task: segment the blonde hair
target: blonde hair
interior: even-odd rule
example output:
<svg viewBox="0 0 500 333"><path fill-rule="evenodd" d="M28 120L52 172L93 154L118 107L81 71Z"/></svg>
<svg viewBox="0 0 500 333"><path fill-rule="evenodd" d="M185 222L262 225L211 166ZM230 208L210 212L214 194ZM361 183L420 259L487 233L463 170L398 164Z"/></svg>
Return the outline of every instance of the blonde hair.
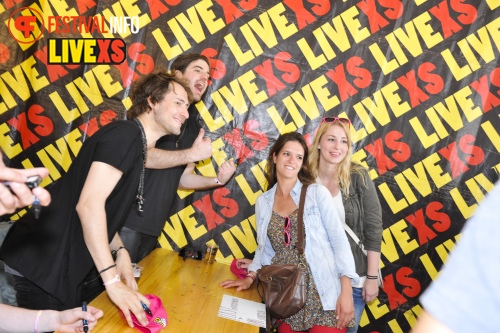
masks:
<svg viewBox="0 0 500 333"><path fill-rule="evenodd" d="M365 181L364 175L366 172L366 168L362 165L356 162L352 161L352 142L349 124L338 121L331 122L322 122L317 131L310 149L309 158L309 168L314 177L317 179L320 160L319 145L321 138L330 126L338 126L344 129L346 136L348 150L343 160L337 166L339 182L339 187L343 194L348 196L351 182L351 172L359 173L362 177L364 183Z"/></svg>

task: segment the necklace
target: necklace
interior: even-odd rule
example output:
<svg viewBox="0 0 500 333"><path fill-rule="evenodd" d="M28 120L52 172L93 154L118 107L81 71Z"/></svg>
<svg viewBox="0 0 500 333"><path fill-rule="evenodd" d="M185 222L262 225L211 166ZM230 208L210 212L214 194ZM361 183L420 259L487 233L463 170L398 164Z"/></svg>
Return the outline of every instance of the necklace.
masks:
<svg viewBox="0 0 500 333"><path fill-rule="evenodd" d="M142 141L143 145L143 152L142 156L143 160L143 164L140 179L136 197L137 203L137 209L139 213L143 213L143 207L145 199L144 196L144 184L145 172L145 168L147 153L147 141L144 129L141 123L138 119L134 118L134 120L137 124L141 132Z"/></svg>

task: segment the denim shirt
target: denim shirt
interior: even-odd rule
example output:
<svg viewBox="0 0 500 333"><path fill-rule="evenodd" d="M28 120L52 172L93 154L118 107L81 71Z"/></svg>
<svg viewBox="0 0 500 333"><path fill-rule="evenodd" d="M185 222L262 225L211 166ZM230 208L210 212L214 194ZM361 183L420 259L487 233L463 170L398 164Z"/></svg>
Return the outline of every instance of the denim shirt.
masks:
<svg viewBox="0 0 500 333"><path fill-rule="evenodd" d="M331 195L327 188L318 184L311 184L307 190L304 208L305 242L305 256L311 270L313 278L321 300L324 310L335 310L337 300L341 291L340 276L348 276L353 284L357 284L359 278L355 271L354 261L347 237L335 208ZM270 265L275 252L267 235L267 229L270 221L277 185L274 185L271 189L259 196L256 202L257 246L252 264L249 267L249 271L257 272L263 265ZM291 197L298 207L302 184L298 179L291 193Z"/></svg>

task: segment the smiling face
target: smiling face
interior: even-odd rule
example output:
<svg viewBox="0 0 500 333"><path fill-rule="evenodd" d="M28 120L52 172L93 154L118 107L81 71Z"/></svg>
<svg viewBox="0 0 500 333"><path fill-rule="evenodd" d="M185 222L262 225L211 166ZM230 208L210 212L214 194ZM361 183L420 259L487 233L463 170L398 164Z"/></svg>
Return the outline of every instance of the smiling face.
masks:
<svg viewBox="0 0 500 333"><path fill-rule="evenodd" d="M301 170L303 164L304 154L304 149L300 143L296 141L289 141L284 144L281 150L273 155L273 160L276 166L276 175L279 179L281 177L285 178L296 179L300 170Z"/></svg>
<svg viewBox="0 0 500 333"><path fill-rule="evenodd" d="M334 123L329 126L322 136L319 142L319 159L320 163L338 164L344 160L348 151L348 141L345 130L342 126L341 126Z"/></svg>
<svg viewBox="0 0 500 333"><path fill-rule="evenodd" d="M175 82L171 82L171 86L161 101L153 105L149 104L154 113L154 119L158 129L163 135L168 134L172 134L179 135L181 131L181 127L185 120L189 117L188 110L189 104L188 95L185 89L179 84Z"/></svg>
<svg viewBox="0 0 500 333"><path fill-rule="evenodd" d="M180 74L183 78L188 80L190 89L191 89L193 96L194 102L200 101L202 96L205 92L207 88L208 84L208 80L210 77L210 68L206 61L199 59L190 63L186 68L183 73Z"/></svg>

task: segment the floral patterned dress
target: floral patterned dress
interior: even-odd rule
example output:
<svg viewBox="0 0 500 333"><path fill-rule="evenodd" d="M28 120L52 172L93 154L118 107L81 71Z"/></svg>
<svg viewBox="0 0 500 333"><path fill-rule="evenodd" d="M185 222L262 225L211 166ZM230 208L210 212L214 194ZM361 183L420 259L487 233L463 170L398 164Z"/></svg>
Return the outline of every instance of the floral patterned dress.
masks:
<svg viewBox="0 0 500 333"><path fill-rule="evenodd" d="M300 260L295 245L298 238L298 228L297 223L298 209L289 215L291 230L291 238L290 245L286 246L284 238L284 218L273 211L267 232L269 238L272 246L276 253L270 264L293 264L297 265L300 261L305 264L307 268L307 294L305 306L298 312L294 315L286 319L286 323L290 325L292 330L297 331L306 331L316 325L330 327L335 327L337 323L335 310L324 311L322 305L310 268L304 255ZM353 325L352 321L349 326Z"/></svg>

